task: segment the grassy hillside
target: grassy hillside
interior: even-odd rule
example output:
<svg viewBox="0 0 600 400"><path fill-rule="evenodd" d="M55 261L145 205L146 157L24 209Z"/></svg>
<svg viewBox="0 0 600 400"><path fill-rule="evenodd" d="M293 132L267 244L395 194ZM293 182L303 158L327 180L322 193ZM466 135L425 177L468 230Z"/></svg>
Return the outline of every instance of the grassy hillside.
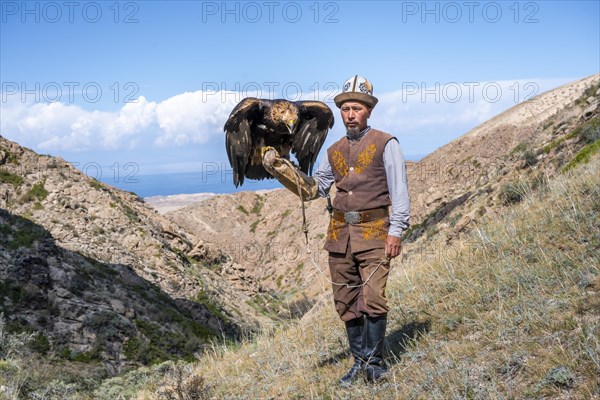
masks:
<svg viewBox="0 0 600 400"><path fill-rule="evenodd" d="M377 386L360 384L351 389L338 389L336 381L350 365L343 328L328 298L301 320L231 346L216 345L193 366L169 369L166 379L157 379L162 370L149 371L137 395L139 399L172 398L323 398L476 399L533 398L588 399L600 396L600 220L600 163L597 155L591 161L533 189L524 189L521 203L504 208L500 218L481 222L466 239L443 248L430 248L403 261L393 272L388 290L392 308L387 338L388 361L393 373L393 381ZM132 380L105 382L105 387L124 385L131 390ZM179 392L190 397L178 397Z"/></svg>

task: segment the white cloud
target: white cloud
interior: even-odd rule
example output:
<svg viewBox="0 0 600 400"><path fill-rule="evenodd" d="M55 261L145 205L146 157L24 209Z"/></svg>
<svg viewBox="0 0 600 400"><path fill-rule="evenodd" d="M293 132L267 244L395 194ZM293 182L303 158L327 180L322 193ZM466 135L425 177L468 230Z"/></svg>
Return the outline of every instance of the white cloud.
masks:
<svg viewBox="0 0 600 400"><path fill-rule="evenodd" d="M159 148L179 148L186 145L206 143L215 137L223 135L223 126L234 105L244 97L253 94L227 91L209 92L196 91L179 94L160 102L151 102L140 96L136 102L128 103L115 112L89 111L73 104L55 103L25 103L18 101L21 96L2 96L0 134L29 147L49 152L68 150L91 151L101 149L134 148L143 143L149 143ZM380 101L370 121L375 128L408 136L428 132L446 135L448 142L463 133L515 104L525 96L542 92L567 81L531 79L527 80L440 84L428 87L420 83L403 83L399 90L387 93L375 93ZM319 93L304 93L303 98L314 99ZM331 104L337 120L336 126L340 127L338 110ZM330 98L332 93L321 93Z"/></svg>
<svg viewBox="0 0 600 400"><path fill-rule="evenodd" d="M567 81L531 79L522 80L487 82L470 82L427 85L415 82L404 82L400 90L378 95L379 101L372 118L373 126L392 132L402 132L406 134L418 134L424 130L434 130L441 133L445 132L452 133L455 137L484 122L496 115L527 99L553 88Z"/></svg>
<svg viewBox="0 0 600 400"><path fill-rule="evenodd" d="M162 147L180 146L189 143L204 143L214 136L222 133L223 125L235 103L234 97L227 98L223 102L220 95L208 94L198 91L174 96L160 103L149 102L141 95L135 102L127 103L118 112L88 111L77 105L60 103L23 103L18 101L7 101L2 103L1 108L2 118L0 128L0 133L24 145L46 151L56 151L67 150L84 151L98 149L113 149L123 146L134 147L143 139Z"/></svg>
<svg viewBox="0 0 600 400"><path fill-rule="evenodd" d="M128 136L139 135L151 126L156 120L155 113L156 103L148 102L141 96L136 103L129 103L123 106L119 112L87 111L76 105L66 105L60 102L44 104L40 103L2 103L2 120L0 128L2 134L17 141L22 144L46 151L63 150L77 150L82 151L96 149L113 149L125 144Z"/></svg>
<svg viewBox="0 0 600 400"><path fill-rule="evenodd" d="M223 133L223 126L236 102L235 96L225 96L226 92L206 92L198 91L194 92L187 92L172 97L160 103L156 108L157 119L161 130L154 143L162 147L170 144L183 145L190 142L197 143L206 143L211 137Z"/></svg>
<svg viewBox="0 0 600 400"><path fill-rule="evenodd" d="M148 128L151 124L155 122L155 116L157 105L155 102L149 102L142 96L140 96L137 102L128 103L120 110L119 115L116 121L116 127L128 134Z"/></svg>
<svg viewBox="0 0 600 400"><path fill-rule="evenodd" d="M373 119L378 122L383 130L397 131L402 130L406 132L418 133L420 129L435 127L439 129L444 129L450 126L466 124L474 125L491 117L492 109L505 109L507 105L500 105L503 96L485 98L482 94L481 87L486 84L478 83L476 87L459 84L435 85L427 87L424 83L406 82L400 90L379 96L380 101L373 115ZM498 84L494 87L500 88L503 86Z"/></svg>

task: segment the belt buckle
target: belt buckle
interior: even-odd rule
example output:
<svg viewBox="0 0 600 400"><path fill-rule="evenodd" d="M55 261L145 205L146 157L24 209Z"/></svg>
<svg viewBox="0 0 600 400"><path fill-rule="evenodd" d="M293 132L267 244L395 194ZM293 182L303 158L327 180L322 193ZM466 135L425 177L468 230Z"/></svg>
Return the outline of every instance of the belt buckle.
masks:
<svg viewBox="0 0 600 400"><path fill-rule="evenodd" d="M348 212L344 213L344 221L348 224L356 224L360 222L361 220L360 212L358 211L351 211L353 212Z"/></svg>

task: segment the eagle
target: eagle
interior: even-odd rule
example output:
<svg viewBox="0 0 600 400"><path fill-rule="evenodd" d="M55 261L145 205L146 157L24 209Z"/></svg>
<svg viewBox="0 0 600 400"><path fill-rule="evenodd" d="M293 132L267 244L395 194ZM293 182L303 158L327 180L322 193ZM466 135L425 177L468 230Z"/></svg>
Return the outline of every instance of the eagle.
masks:
<svg viewBox="0 0 600 400"><path fill-rule="evenodd" d="M262 150L266 147L274 147L282 157L289 159L290 152L294 154L298 162L300 170L307 174L311 174L318 154L326 138L329 129L333 127L334 121L332 110L325 104L318 101L297 101L293 102L282 99L271 100L248 97L236 105L224 126L226 134L226 146L228 157L234 173L234 183L236 187L243 184L245 178L261 180L265 178L273 178L262 165Z"/></svg>

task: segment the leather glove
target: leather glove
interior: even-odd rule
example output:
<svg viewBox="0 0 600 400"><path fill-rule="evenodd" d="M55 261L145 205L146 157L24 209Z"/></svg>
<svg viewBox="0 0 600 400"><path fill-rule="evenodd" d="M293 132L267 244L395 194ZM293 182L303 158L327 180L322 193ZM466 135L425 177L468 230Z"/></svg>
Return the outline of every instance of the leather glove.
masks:
<svg viewBox="0 0 600 400"><path fill-rule="evenodd" d="M266 147L261 150L263 166L266 170L289 190L300 197L304 200L311 200L318 197L318 186L316 181L298 169L288 160L281 157L274 147Z"/></svg>

